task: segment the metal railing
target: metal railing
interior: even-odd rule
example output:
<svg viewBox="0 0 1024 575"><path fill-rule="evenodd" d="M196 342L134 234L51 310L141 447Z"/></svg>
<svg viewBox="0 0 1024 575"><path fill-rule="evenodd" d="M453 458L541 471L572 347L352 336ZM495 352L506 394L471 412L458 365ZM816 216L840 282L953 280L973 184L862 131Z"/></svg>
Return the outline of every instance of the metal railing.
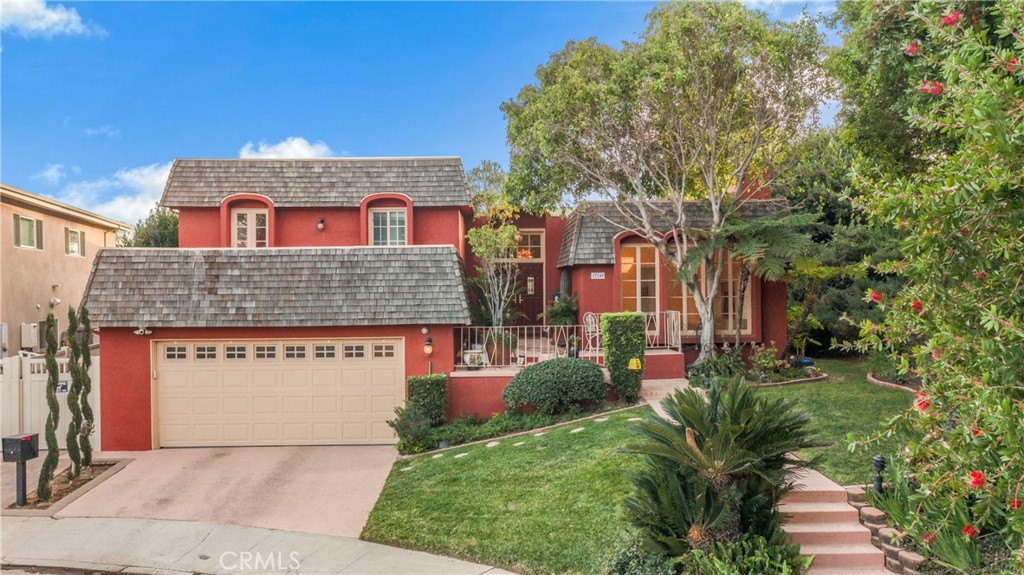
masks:
<svg viewBox="0 0 1024 575"><path fill-rule="evenodd" d="M491 327L469 326L456 328L455 367L461 369L474 369L486 367L521 367L549 359L564 357L577 357L604 365L600 323L583 325L518 326ZM646 344L648 349L672 349L681 350L681 313L672 311L645 314L647 327Z"/></svg>

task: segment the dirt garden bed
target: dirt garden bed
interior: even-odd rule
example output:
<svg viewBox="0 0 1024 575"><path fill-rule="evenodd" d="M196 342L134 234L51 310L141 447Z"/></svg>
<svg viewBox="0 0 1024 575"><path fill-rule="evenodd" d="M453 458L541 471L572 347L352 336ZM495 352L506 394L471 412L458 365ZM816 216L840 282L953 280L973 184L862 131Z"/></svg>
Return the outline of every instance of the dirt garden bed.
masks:
<svg viewBox="0 0 1024 575"><path fill-rule="evenodd" d="M52 495L51 499L47 501L38 501L34 488L39 478L35 474L31 474L27 477L29 489L33 489L28 495L26 505L22 507L13 502L1 511L3 516L51 516L59 511L125 467L132 460L97 460L90 468L84 468L79 476L70 483L67 479L67 467L56 473L50 484Z"/></svg>

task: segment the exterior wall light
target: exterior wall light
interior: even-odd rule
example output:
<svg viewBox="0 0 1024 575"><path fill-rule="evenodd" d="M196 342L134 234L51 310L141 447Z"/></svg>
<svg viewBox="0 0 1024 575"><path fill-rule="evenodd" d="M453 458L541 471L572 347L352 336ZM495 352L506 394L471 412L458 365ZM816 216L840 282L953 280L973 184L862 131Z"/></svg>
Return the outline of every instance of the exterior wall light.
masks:
<svg viewBox="0 0 1024 575"><path fill-rule="evenodd" d="M433 352L432 337L427 337L424 342L423 352L426 357L430 357Z"/></svg>
<svg viewBox="0 0 1024 575"><path fill-rule="evenodd" d="M325 228L325 218L321 217L318 221L316 225L316 227L318 231L323 231Z"/></svg>

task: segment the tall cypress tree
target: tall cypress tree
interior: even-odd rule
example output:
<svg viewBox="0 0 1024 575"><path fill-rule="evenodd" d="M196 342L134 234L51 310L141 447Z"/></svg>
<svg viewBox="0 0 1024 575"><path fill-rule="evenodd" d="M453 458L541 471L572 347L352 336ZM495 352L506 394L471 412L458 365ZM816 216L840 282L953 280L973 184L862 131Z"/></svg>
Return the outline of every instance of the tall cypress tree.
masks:
<svg viewBox="0 0 1024 575"><path fill-rule="evenodd" d="M82 420L82 414L79 399L82 381L82 373L80 345L80 339L78 335L78 317L74 307L69 306L68 313L69 371L71 379L66 400L69 409L70 419L66 437L66 448L71 464L68 470L68 481L74 480L79 474L81 469L81 453L79 447L79 436Z"/></svg>
<svg viewBox="0 0 1024 575"><path fill-rule="evenodd" d="M91 354L89 344L91 329L89 317L87 308L82 304L79 311L79 319L81 327L81 334L79 338L81 365L81 378L80 395L81 415L83 419L79 441L82 457L81 462L83 466L88 467L92 466L92 449L90 437L95 425L94 416L89 400L89 395L91 391L91 379L89 372L91 365Z"/></svg>
<svg viewBox="0 0 1024 575"><path fill-rule="evenodd" d="M41 467L37 492L37 500L42 501L48 501L51 496L50 482L53 478L59 459L59 447L56 432L59 421L60 409L56 395L56 391L59 377L58 365L56 360L57 342L55 319L52 313L47 316L45 337L47 346L45 359L48 376L46 391L46 395L49 412L45 426L45 440L47 448L47 454Z"/></svg>

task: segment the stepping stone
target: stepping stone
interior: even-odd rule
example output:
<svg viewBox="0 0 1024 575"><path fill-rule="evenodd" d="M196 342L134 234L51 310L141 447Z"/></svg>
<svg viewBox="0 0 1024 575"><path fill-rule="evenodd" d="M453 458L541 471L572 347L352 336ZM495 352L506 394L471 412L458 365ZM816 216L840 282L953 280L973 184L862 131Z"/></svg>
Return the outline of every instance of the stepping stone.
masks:
<svg viewBox="0 0 1024 575"><path fill-rule="evenodd" d="M570 431L571 434L573 434L583 431L586 428L580 427Z"/></svg>
<svg viewBox="0 0 1024 575"><path fill-rule="evenodd" d="M543 436L543 435L547 432L539 432L532 435L535 437Z"/></svg>
<svg viewBox="0 0 1024 575"><path fill-rule="evenodd" d="M640 421L644 418L638 417L632 417L634 418L629 418L627 421L631 422Z"/></svg>
<svg viewBox="0 0 1024 575"><path fill-rule="evenodd" d="M408 466L408 467L400 469L400 471L408 471L413 469L415 467L413 466Z"/></svg>
<svg viewBox="0 0 1024 575"><path fill-rule="evenodd" d="M454 458L460 458L464 457L468 455L468 452L463 452L465 453L460 453L454 456Z"/></svg>
<svg viewBox="0 0 1024 575"><path fill-rule="evenodd" d="M593 420L596 422L604 422L608 421L608 419L607 417L604 417Z"/></svg>
<svg viewBox="0 0 1024 575"><path fill-rule="evenodd" d="M487 442L486 447L491 448L492 448L499 445L501 443L497 441L492 441L488 443Z"/></svg>
<svg viewBox="0 0 1024 575"><path fill-rule="evenodd" d="M443 453L439 453L432 456L433 459L437 459L443 457L444 457L445 454Z"/></svg>
<svg viewBox="0 0 1024 575"><path fill-rule="evenodd" d="M514 444L512 445L516 447L521 446L525 444L525 442L521 441Z"/></svg>

